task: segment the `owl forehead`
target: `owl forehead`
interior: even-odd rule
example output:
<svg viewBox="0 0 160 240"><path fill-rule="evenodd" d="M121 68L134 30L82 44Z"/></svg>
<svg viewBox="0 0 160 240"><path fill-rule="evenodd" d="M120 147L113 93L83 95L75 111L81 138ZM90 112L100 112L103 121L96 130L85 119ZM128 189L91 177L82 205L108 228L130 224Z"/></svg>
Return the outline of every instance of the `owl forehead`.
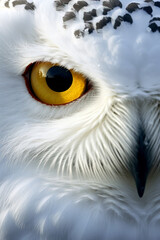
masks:
<svg viewBox="0 0 160 240"><path fill-rule="evenodd" d="M146 0L141 0L133 2L132 1L124 0L84 0L80 1L74 0L55 0L51 2L53 7L57 13L62 12L61 16L64 28L66 29L73 25L75 26L74 33L74 37L79 38L84 37L93 33L94 32L99 33L103 31L107 26L111 26L115 30L119 29L122 25L126 24L132 26L134 23L136 17L135 12L138 12L143 18L143 12L148 16L144 31L155 32L160 32L160 19L159 15L160 11L160 1ZM21 6L25 10L34 11L38 5L39 1L35 0L1 0L5 7L9 8ZM147 19L142 18L142 22L143 21Z"/></svg>
<svg viewBox="0 0 160 240"><path fill-rule="evenodd" d="M67 67L72 68L76 68L87 76L90 71L89 77L98 82L100 78L104 82L118 88L126 86L131 89L139 87L148 88L160 88L159 78L160 74L159 61L160 63L160 47L159 43L160 31L160 1L140 0L136 2L132 2L128 0L110 0L106 1L102 0L83 0L81 1L74 0L0 0L0 7L4 7L8 9L14 9L25 11L25 22L28 16L33 15L33 21L35 21L38 35L36 40L40 38L43 39L51 51L46 53L51 57L51 61L61 63ZM42 49L47 46L39 43ZM24 14L19 14L20 18ZM24 28L25 33L28 30ZM29 36L28 42L31 41Z"/></svg>
<svg viewBox="0 0 160 240"><path fill-rule="evenodd" d="M54 2L57 11L64 11L63 22L65 28L69 27L72 22L77 20L81 22L81 27L73 32L76 38L83 37L88 34L92 34L94 32L100 33L104 29L110 25L116 30L124 24L133 25L135 16L134 13L138 11L143 18L143 12L149 16L148 21L146 24L146 29L143 30L154 32L160 32L159 24L160 19L157 15L157 9L160 13L160 2L157 1L155 2L151 0L146 0L138 2L132 2L116 0L100 1L101 0L83 1L59 0ZM65 6L68 5L68 7Z"/></svg>

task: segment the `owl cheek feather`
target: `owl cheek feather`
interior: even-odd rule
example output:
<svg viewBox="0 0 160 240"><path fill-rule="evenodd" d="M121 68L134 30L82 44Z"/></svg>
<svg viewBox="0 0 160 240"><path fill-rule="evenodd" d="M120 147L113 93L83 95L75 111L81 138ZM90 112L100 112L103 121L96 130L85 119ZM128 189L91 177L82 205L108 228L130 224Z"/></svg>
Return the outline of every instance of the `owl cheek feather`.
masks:
<svg viewBox="0 0 160 240"><path fill-rule="evenodd" d="M143 196L145 188L147 178L149 171L151 167L149 161L148 152L147 147L145 143L145 135L144 130L140 127L138 132L139 134L137 141L137 152L136 157L134 163L131 167L131 172L135 180L138 194L140 198Z"/></svg>

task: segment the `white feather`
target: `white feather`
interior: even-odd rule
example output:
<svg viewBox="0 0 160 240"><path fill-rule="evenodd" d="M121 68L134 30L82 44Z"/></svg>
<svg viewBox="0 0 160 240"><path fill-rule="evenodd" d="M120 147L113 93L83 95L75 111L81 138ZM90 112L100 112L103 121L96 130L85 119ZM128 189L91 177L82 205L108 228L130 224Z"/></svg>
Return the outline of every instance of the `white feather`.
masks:
<svg viewBox="0 0 160 240"><path fill-rule="evenodd" d="M160 34L149 32L147 27L151 16L143 11L139 10L133 14L134 24L124 23L116 30L112 26L117 16L125 12L125 7L131 2L127 0L123 1L124 8L112 10L109 14L113 22L102 29L79 39L74 38L74 30L84 28L83 15L83 10L78 11L76 21L69 21L64 29L62 19L66 11L72 10L73 6L77 1L73 0L61 11L56 11L51 0L35 0L36 11L24 10L25 3L13 8L13 0L9 1L8 8L4 7L6 1L0 0L0 7L0 169L0 239L6 240L23 239L31 240L36 239L73 240L140 239L159 239L160 233L158 227L160 219L159 175L160 147L159 122L160 60L160 47L159 42ZM81 73L89 79L93 89L78 100L63 106L48 106L33 99L28 92L22 75L29 64L38 61L48 61L56 63ZM146 136L145 143L152 152L151 163L157 173L152 172L149 177L143 199L138 198L134 181L128 169L134 162L137 147L138 127L142 121ZM97 8L97 20L102 19L103 1L87 1L88 5L84 10L90 12L93 8ZM159 16L160 12L153 6L153 15ZM138 0L142 7L153 3L146 3ZM92 23L96 27L96 19Z"/></svg>

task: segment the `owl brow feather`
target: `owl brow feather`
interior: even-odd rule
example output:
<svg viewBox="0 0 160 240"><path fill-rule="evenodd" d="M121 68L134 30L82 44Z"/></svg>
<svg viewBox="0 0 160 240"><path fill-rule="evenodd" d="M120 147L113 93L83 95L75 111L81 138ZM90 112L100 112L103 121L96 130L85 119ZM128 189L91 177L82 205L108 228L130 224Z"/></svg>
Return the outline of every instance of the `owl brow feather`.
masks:
<svg viewBox="0 0 160 240"><path fill-rule="evenodd" d="M35 6L33 2L31 2L31 3L26 0L16 0L12 1L14 0L10 1L12 0L7 0L6 2L5 0L4 7L10 8L10 6L15 7L20 5L24 5L24 9L27 10L33 10L31 11L35 10L36 7Z"/></svg>
<svg viewBox="0 0 160 240"><path fill-rule="evenodd" d="M94 32L100 33L103 28L111 24L115 30L121 26L122 22L130 24L134 23L134 17L133 13L136 11L142 11L149 15L150 15L151 19L148 24L148 28L145 28L150 32L160 32L160 27L155 21L155 17L153 17L153 11L154 7L160 8L160 1L145 0L141 3L132 2L127 5L128 6L124 6L120 0L96 1L98 0L88 1L77 1L77 2L70 0L55 0L54 5L57 11L64 11L63 20L64 28L70 27L71 23L81 16L81 20L84 24L83 28L74 30L74 34L76 38L80 38L85 36ZM116 19L112 19L112 15L114 11L117 11L117 8L123 9L126 11L122 15L118 15ZM95 3L96 3L98 8L100 7L102 16L101 20L99 14L97 16L97 11ZM91 8L93 3L93 10ZM78 13L81 12L81 14Z"/></svg>
<svg viewBox="0 0 160 240"><path fill-rule="evenodd" d="M134 21L133 13L136 11L143 11L147 14L151 16L151 18L149 21L147 30L152 33L156 32L160 32L160 25L158 20L157 22L157 17L153 17L153 11L154 7L160 8L160 1L149 0L145 0L141 3L134 2L130 2L127 6L123 6L122 2L119 0L112 0L104 1L94 0L89 2L84 0L75 2L71 0L54 0L54 6L57 11L64 11L63 20L63 25L65 29L75 20L80 17L79 12L81 12L81 19L85 26L80 29L75 29L74 34L76 38L80 38L85 36L94 32L100 33L103 28L111 24L115 30L121 26L123 22L131 24L135 22ZM10 8L11 7L16 7L20 5L24 5L24 10L30 10L34 11L36 9L36 5L32 2L28 2L27 0L8 0L4 2L4 7ZM112 15L109 13L117 10L117 8L124 9L125 13L121 15L118 15L116 19L112 19ZM97 10L94 3L96 3L98 7L101 7L102 16L101 20L97 14ZM93 3L93 10L91 8ZM66 8L67 5L70 8Z"/></svg>

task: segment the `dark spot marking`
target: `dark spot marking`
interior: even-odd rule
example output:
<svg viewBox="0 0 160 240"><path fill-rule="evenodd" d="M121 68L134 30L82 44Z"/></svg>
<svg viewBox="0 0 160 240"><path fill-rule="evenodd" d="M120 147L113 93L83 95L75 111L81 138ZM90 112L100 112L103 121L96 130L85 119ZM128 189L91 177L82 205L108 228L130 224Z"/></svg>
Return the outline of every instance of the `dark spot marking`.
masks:
<svg viewBox="0 0 160 240"><path fill-rule="evenodd" d="M5 2L4 6L5 4L5 7L9 8L9 2L11 0L6 1L8 2Z"/></svg>
<svg viewBox="0 0 160 240"><path fill-rule="evenodd" d="M96 17L97 15L96 9L92 9L91 14L93 17Z"/></svg>
<svg viewBox="0 0 160 240"><path fill-rule="evenodd" d="M116 19L113 27L115 28L113 29L118 29L116 28L120 26L122 21L123 21L123 17L122 16L118 16Z"/></svg>
<svg viewBox="0 0 160 240"><path fill-rule="evenodd" d="M156 32L158 29L158 27L156 23L152 23L149 25L149 29L150 28L152 32Z"/></svg>
<svg viewBox="0 0 160 240"><path fill-rule="evenodd" d="M77 12L83 8L83 7L88 6L88 3L84 1L79 1L73 5L74 8Z"/></svg>
<svg viewBox="0 0 160 240"><path fill-rule="evenodd" d="M105 1L103 2L103 6L108 7L110 9L115 9L113 8L118 7L122 8L122 3L118 0L108 0L110 1Z"/></svg>
<svg viewBox="0 0 160 240"><path fill-rule="evenodd" d="M144 0L144 2L145 2L149 3L154 1L150 0Z"/></svg>
<svg viewBox="0 0 160 240"><path fill-rule="evenodd" d="M160 21L160 17L155 17L149 21L150 23L156 21Z"/></svg>
<svg viewBox="0 0 160 240"><path fill-rule="evenodd" d="M18 5L28 4L27 3L27 1L25 0L16 0L12 2L13 6L14 7Z"/></svg>
<svg viewBox="0 0 160 240"><path fill-rule="evenodd" d="M152 15L152 11L153 11L151 7L149 6L145 6L147 7L142 7L143 10L150 15Z"/></svg>
<svg viewBox="0 0 160 240"><path fill-rule="evenodd" d="M130 3L126 8L126 10L130 13L131 13L137 10L138 8L139 10L139 5L138 7L139 3Z"/></svg>
<svg viewBox="0 0 160 240"><path fill-rule="evenodd" d="M102 17L104 18L100 20L100 21L96 23L96 28L97 30L101 29L109 23L111 22L111 18L109 17Z"/></svg>
<svg viewBox="0 0 160 240"><path fill-rule="evenodd" d="M91 12L84 12L84 14L83 18L84 22L85 22L89 21L93 19Z"/></svg>
<svg viewBox="0 0 160 240"><path fill-rule="evenodd" d="M160 8L160 2L158 1L157 0L154 4L155 6Z"/></svg>
<svg viewBox="0 0 160 240"><path fill-rule="evenodd" d="M60 1L55 1L54 3L57 11L63 10L62 9L64 6L64 4Z"/></svg>
<svg viewBox="0 0 160 240"><path fill-rule="evenodd" d="M74 12L66 12L63 18L64 23L65 22L68 21L72 19L75 19L76 17L76 16Z"/></svg>
<svg viewBox="0 0 160 240"><path fill-rule="evenodd" d="M94 27L92 23L91 22L87 22L85 25L85 26L84 30L76 30L74 33L75 37L77 38L84 37L85 33L91 34L94 30Z"/></svg>
<svg viewBox="0 0 160 240"><path fill-rule="evenodd" d="M25 7L26 10L35 10L36 7L35 6L33 2L31 3L27 3Z"/></svg>
<svg viewBox="0 0 160 240"><path fill-rule="evenodd" d="M62 0L60 1L64 4L68 4L71 0Z"/></svg>
<svg viewBox="0 0 160 240"><path fill-rule="evenodd" d="M61 11L65 6L67 4L72 0L60 0L58 1L54 1L55 6L57 11Z"/></svg>
<svg viewBox="0 0 160 240"><path fill-rule="evenodd" d="M133 20L130 14L125 14L123 17L123 21L126 22L130 23L131 25L133 22Z"/></svg>
<svg viewBox="0 0 160 240"><path fill-rule="evenodd" d="M107 15L109 11L110 11L112 10L108 8L104 8L103 11L102 15L103 13L103 15Z"/></svg>
<svg viewBox="0 0 160 240"><path fill-rule="evenodd" d="M90 22L89 22L85 24L85 31L87 29L89 34L91 34L94 30L93 24Z"/></svg>
<svg viewBox="0 0 160 240"><path fill-rule="evenodd" d="M25 5L25 10L34 10L35 9L35 5L32 3L34 2L30 3L25 0L16 0L12 2L13 7L20 5Z"/></svg>
<svg viewBox="0 0 160 240"><path fill-rule="evenodd" d="M76 30L74 33L75 37L77 38L84 37L84 32L80 30Z"/></svg>

